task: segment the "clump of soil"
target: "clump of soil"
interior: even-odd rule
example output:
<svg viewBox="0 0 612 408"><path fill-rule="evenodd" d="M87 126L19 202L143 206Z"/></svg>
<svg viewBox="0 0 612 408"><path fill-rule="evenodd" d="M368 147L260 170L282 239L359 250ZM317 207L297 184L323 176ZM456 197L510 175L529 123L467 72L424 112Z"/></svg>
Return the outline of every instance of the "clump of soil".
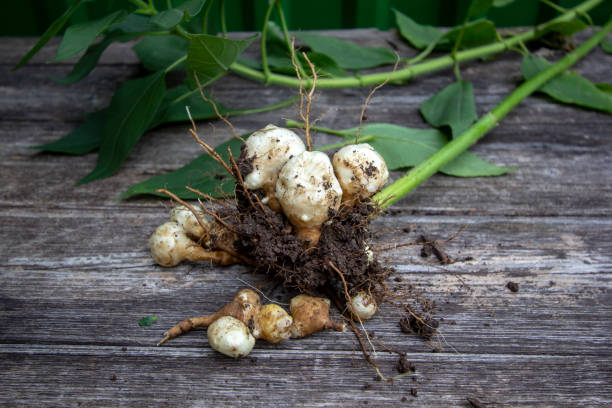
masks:
<svg viewBox="0 0 612 408"><path fill-rule="evenodd" d="M344 279L350 295L360 289L372 293L378 302L383 301L385 289L382 284L394 270L381 264L372 253L368 251L368 244L371 240L370 220L380 209L371 199L360 201L349 207L343 206L337 211L330 210L328 221L322 226L320 241L313 247L307 247L294 235L292 225L282 212L276 212L265 206L255 205L266 193L262 190L247 190L239 182L236 187L236 208L221 208L218 215L235 230L234 250L246 258L253 260L253 266L260 271L278 278L287 286L308 294L329 295L329 290L339 299L345 299ZM248 174L253 168L243 152L237 163L241 174ZM343 280L336 269L342 272Z"/></svg>

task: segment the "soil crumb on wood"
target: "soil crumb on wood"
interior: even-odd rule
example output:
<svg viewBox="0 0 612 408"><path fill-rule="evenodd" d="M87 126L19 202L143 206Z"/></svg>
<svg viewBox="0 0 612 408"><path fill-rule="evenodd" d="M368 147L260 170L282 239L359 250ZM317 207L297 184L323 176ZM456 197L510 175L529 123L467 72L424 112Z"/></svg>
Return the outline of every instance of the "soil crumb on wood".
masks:
<svg viewBox="0 0 612 408"><path fill-rule="evenodd" d="M399 359L397 366L397 369L399 373L415 372L417 370L412 362L408 361L407 357L404 353Z"/></svg>
<svg viewBox="0 0 612 408"><path fill-rule="evenodd" d="M519 284L515 282L509 281L506 286L510 291L515 293L519 291Z"/></svg>
<svg viewBox="0 0 612 408"><path fill-rule="evenodd" d="M426 340L430 340L436 332L439 325L439 321L430 317L426 317L423 319L419 318L418 320L415 316L403 317L399 322L400 327L402 332L407 333L412 333L417 335L421 337Z"/></svg>

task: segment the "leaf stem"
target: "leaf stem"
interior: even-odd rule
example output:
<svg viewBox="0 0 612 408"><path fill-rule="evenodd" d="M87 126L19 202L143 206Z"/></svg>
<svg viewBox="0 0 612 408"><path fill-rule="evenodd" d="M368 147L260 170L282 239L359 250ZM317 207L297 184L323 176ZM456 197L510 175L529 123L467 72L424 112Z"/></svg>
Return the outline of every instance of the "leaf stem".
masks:
<svg viewBox="0 0 612 408"><path fill-rule="evenodd" d="M564 71L579 60L601 41L612 28L612 18L604 27L575 50L556 63L521 85L490 112L485 115L470 128L454 139L433 155L377 194L374 198L384 209L407 194L468 148L488 132L520 102L552 78Z"/></svg>
<svg viewBox="0 0 612 408"><path fill-rule="evenodd" d="M227 29L225 11L225 0L221 0L220 3L220 17L221 29L223 37L223 38L227 38Z"/></svg>
<svg viewBox="0 0 612 408"><path fill-rule="evenodd" d="M345 138L349 138L353 139L353 135L349 135L342 131L332 129L313 125L314 126L310 126L310 129L338 136ZM285 123L286 127L300 128L303 129L305 128L305 124L288 119Z"/></svg>
<svg viewBox="0 0 612 408"><path fill-rule="evenodd" d="M418 64L409 65L392 73L386 72L364 75L360 77L332 78L320 78L317 82L317 88L337 88L371 86L381 83L387 79L393 82L408 80L416 76L453 66L457 62L465 61L500 52L515 46L521 42L526 42L538 37L550 26L557 23L569 21L600 4L604 0L587 0L569 11L553 19L530 30L507 39L502 43L494 43L457 52L454 59L449 55L425 61ZM248 67L235 61L230 67L230 70L239 75L255 80L272 84L281 85L299 88L300 82L296 77L272 73L267 76L260 71ZM313 81L307 77L302 80L304 88L310 88Z"/></svg>
<svg viewBox="0 0 612 408"><path fill-rule="evenodd" d="M207 34L207 28L208 17L211 9L214 2L214 0L210 0L206 2L206 7L203 14L202 31L203 34Z"/></svg>
<svg viewBox="0 0 612 408"><path fill-rule="evenodd" d="M261 50L261 60L264 78L265 78L264 83L267 84L270 74L270 70L268 65L267 56L267 42L266 44L267 36L267 28L271 13L276 3L276 0L272 0L269 5L266 11L264 18L261 34L260 46Z"/></svg>
<svg viewBox="0 0 612 408"><path fill-rule="evenodd" d="M276 3L277 13L279 17L280 21L281 28L286 46L288 51L292 56L294 52L289 31L282 7L282 0L277 0ZM295 58L295 63L302 78L308 77L303 67L299 58Z"/></svg>
<svg viewBox="0 0 612 408"><path fill-rule="evenodd" d="M349 145L354 144L354 141L351 136L351 139L349 140L332 144L324 145L316 147L314 150L321 151L325 151L343 147ZM371 135L369 136L364 136L360 137L359 141L360 143L364 143L375 140L376 138L377 137ZM311 127L312 130L315 127ZM326 129L325 131L327 133L328 133ZM330 130L332 129L327 129Z"/></svg>
<svg viewBox="0 0 612 408"><path fill-rule="evenodd" d="M180 57L165 69L164 72L167 73L169 72L187 60L187 55L183 55L185 56Z"/></svg>
<svg viewBox="0 0 612 408"><path fill-rule="evenodd" d="M230 116L245 115L255 114L263 112L272 111L290 105L298 100L299 94L288 99L276 104L262 107L258 108L247 109L241 110L230 110L226 113Z"/></svg>

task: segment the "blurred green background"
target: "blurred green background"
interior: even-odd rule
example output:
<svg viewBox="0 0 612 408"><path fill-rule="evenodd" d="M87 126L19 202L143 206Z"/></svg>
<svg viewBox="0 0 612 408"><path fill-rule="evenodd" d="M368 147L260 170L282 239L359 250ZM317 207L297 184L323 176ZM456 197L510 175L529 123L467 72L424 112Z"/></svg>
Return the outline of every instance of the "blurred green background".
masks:
<svg viewBox="0 0 612 408"><path fill-rule="evenodd" d="M471 0L295 0L284 0L283 5L290 29L332 29L366 27L377 27L383 30L395 27L391 8L395 8L410 16L419 22L439 26L451 26L461 23ZM0 8L0 36L36 36L42 34L52 21L63 13L73 0L24 0L18 1L2 0ZM488 16L498 26L527 26L536 24L554 17L556 13L553 9L537 0L517 0L509 6L492 10ZM233 31L254 31L259 29L268 3L267 0L225 0L228 30ZM72 19L72 23L104 16L113 3L127 0L98 0L81 6ZM597 24L603 24L612 13L612 0L608 0L592 11L591 16ZM581 0L551 0L561 7L569 8L579 4ZM166 8L166 0L154 0L160 10ZM219 0L211 11L211 16L219 16ZM216 31L220 28L211 21L210 31ZM175 5L181 0L174 0Z"/></svg>

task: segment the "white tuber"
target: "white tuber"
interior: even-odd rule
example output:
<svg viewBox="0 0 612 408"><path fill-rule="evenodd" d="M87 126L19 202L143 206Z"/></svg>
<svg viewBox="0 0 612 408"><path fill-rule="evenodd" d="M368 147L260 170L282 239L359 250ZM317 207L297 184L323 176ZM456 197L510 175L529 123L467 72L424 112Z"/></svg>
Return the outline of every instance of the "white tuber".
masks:
<svg viewBox="0 0 612 408"><path fill-rule="evenodd" d="M274 196L274 192L279 171L289 159L305 151L305 146L301 139L292 131L269 124L264 128L250 135L244 143L245 153L245 158L251 160L253 169L249 174L244 177L245 186L249 189L262 189L266 192L266 196L261 200L277 212L279 209L278 203Z"/></svg>
<svg viewBox="0 0 612 408"><path fill-rule="evenodd" d="M245 324L241 321L231 316L223 316L212 323L208 328L207 336L211 347L221 353L234 358L240 358L249 354L255 343L255 339Z"/></svg>
<svg viewBox="0 0 612 408"><path fill-rule="evenodd" d="M342 190L335 176L331 162L325 153L305 151L290 159L280 171L276 185L276 196L284 213L296 230L296 235L303 241L313 245L319 241L321 225L328 219L330 209L337 210L340 206L342 195Z"/></svg>
<svg viewBox="0 0 612 408"><path fill-rule="evenodd" d="M159 226L149 239L149 243L151 251L151 255L155 262L162 266L167 267L175 266L184 260L196 261L201 260L209 260L224 265L234 263L235 259L227 253L222 251L208 251L189 238L179 224L173 221L169 221Z"/></svg>
<svg viewBox="0 0 612 408"><path fill-rule="evenodd" d="M374 300L369 294L361 290L358 294L352 297L350 303L349 308L354 317L361 321L370 319L375 315L377 308L376 302Z"/></svg>
<svg viewBox="0 0 612 408"><path fill-rule="evenodd" d="M362 144L350 145L343 147L334 154L333 159L333 164L336 176L342 188L344 202L367 198L373 195L381 189L388 180L389 174L386 163L381 155L377 152L367 142Z"/></svg>
<svg viewBox="0 0 612 408"><path fill-rule="evenodd" d="M261 338L271 343L275 343L291 338L291 327L293 323L293 318L281 307L275 304L267 304L260 309L257 320L260 331L260 335L255 337Z"/></svg>
<svg viewBox="0 0 612 408"><path fill-rule="evenodd" d="M190 237L197 240L205 236L207 232L199 223L196 217L187 207L180 205L172 209L170 213L170 220L176 222L187 234ZM198 211L201 221L207 222L204 212Z"/></svg>

